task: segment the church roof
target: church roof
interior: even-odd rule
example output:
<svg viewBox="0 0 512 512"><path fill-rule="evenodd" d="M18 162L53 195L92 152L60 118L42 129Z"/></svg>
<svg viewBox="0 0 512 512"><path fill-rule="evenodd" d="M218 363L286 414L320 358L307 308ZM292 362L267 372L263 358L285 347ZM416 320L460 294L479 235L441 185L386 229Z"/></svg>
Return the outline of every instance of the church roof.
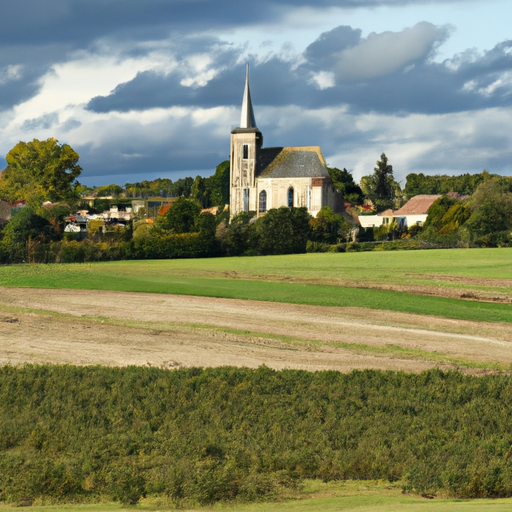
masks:
<svg viewBox="0 0 512 512"><path fill-rule="evenodd" d="M256 128L256 123L252 103L249 86L249 65L246 65L246 76L244 92L242 104L240 128Z"/></svg>
<svg viewBox="0 0 512 512"><path fill-rule="evenodd" d="M256 166L256 176L263 178L290 178L313 177L329 177L324 158L318 145L311 147L288 147L266 148L259 150Z"/></svg>

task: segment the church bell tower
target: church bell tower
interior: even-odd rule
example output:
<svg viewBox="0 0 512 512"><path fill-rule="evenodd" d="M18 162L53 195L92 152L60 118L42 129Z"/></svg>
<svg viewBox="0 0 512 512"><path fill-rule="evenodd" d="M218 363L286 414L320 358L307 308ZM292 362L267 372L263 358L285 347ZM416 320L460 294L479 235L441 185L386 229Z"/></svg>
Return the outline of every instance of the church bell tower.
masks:
<svg viewBox="0 0 512 512"><path fill-rule="evenodd" d="M257 207L256 200L256 188L255 177L258 152L263 142L263 137L256 125L249 87L249 66L247 65L244 91L241 114L240 126L231 131L230 172L230 218L243 211L256 211Z"/></svg>

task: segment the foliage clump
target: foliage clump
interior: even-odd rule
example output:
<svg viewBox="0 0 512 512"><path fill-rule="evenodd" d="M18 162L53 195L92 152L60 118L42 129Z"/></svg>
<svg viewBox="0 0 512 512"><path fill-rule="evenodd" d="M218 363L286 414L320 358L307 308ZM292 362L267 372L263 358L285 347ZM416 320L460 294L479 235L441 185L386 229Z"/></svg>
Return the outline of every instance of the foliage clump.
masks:
<svg viewBox="0 0 512 512"><path fill-rule="evenodd" d="M0 198L6 199L12 202L20 200L26 200L32 208L37 210L44 201L75 203L83 189L76 180L81 173L82 168L78 165L79 155L68 144L60 144L54 137L43 141L36 139L30 142L20 142L10 150L6 157L7 165L0 178Z"/></svg>
<svg viewBox="0 0 512 512"><path fill-rule="evenodd" d="M161 497L178 506L212 504L219 501L255 501L272 498L280 489L297 486L305 479L374 479L401 480L405 491L465 498L512 496L512 469L510 423L512 396L512 377L505 375L474 377L435 369L418 375L367 370L344 374L332 371L312 373L293 370L278 372L262 367L256 370L231 368L163 370L139 367L117 368L27 365L23 367L0 367L0 500L12 503L27 501L66 502L112 500L134 504L145 496Z"/></svg>

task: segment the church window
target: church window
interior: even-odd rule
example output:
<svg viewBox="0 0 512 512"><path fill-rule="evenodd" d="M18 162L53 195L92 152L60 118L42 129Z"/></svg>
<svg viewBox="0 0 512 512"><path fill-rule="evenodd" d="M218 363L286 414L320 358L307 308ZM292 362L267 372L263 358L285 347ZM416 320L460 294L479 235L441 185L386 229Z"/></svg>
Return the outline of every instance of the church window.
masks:
<svg viewBox="0 0 512 512"><path fill-rule="evenodd" d="M243 159L248 159L249 157L249 146L246 144L244 144L243 147Z"/></svg>
<svg viewBox="0 0 512 512"><path fill-rule="evenodd" d="M248 212L249 210L249 198L250 190L248 189L243 189L243 210L244 212Z"/></svg>
<svg viewBox="0 0 512 512"><path fill-rule="evenodd" d="M267 194L265 190L264 190L260 192L259 197L259 213L265 213L267 208Z"/></svg>
<svg viewBox="0 0 512 512"><path fill-rule="evenodd" d="M294 191L293 187L289 187L288 192L288 207L290 207L290 208L294 206Z"/></svg>

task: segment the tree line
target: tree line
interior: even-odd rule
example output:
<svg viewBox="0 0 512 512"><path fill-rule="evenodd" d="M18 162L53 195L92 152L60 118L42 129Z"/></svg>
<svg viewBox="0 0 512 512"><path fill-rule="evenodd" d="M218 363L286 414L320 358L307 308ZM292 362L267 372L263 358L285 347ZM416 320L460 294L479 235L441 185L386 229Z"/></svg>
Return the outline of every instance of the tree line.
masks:
<svg viewBox="0 0 512 512"><path fill-rule="evenodd" d="M360 186L356 184L350 172L345 169L328 168L333 185L352 206L341 216L324 207L314 219L302 208L281 208L271 210L258 219L253 212L245 212L229 220L229 213L223 209L229 202L229 161L221 162L211 177L185 178L175 181L164 179L127 184L124 189L116 184L97 188L93 209L99 213L111 206L110 196L116 196L115 204L130 204L128 195L175 195L180 197L168 211L152 225L137 220L124 230L93 234L83 241L76 240L76 235L64 233L64 217L77 208L91 209L88 204L80 203L82 195L88 191L76 181L81 171L77 152L53 139L44 141L20 142L7 155L8 165L0 177L0 197L11 201L26 199L27 207L20 210L6 226L0 226L0 263L32 262L71 262L124 259L203 257L229 255L287 254L309 251L335 251L386 248L481 246L503 246L512 244L512 179L486 173L450 177L410 174L403 192L393 176L393 169L384 152L376 163L373 174L362 178ZM459 193L443 197L432 206L424 226L404 226L395 222L378 228L360 229L357 235L360 243L353 243L357 222L356 207L366 202L370 205L360 214L400 207L410 194L443 193L447 191ZM218 205L220 212L215 216L200 210ZM56 205L43 205L46 200L55 201ZM375 242L394 241L386 246Z"/></svg>
<svg viewBox="0 0 512 512"><path fill-rule="evenodd" d="M254 212L245 212L235 216L229 223L229 211L224 211L217 215L202 211L201 206L195 200L179 197L171 207L152 224L142 221L124 230L96 234L84 240L77 240L75 234L62 233L62 220L67 211L57 207L47 211L42 215L38 215L29 208L22 208L4 228L0 242L0 262L7 263L35 262L46 263L60 262L64 263L127 259L191 258L203 257L302 253L312 244L335 244L340 238L350 235L351 226L345 218L332 212L329 207L324 207L315 218L311 217L305 208L282 208L269 210L266 215L256 219Z"/></svg>

